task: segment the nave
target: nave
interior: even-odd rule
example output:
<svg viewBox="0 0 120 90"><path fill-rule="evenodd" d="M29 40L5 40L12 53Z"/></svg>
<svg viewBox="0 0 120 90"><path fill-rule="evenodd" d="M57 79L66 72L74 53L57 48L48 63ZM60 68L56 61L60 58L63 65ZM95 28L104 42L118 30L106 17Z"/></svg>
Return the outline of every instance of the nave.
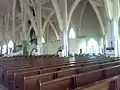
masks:
<svg viewBox="0 0 120 90"><path fill-rule="evenodd" d="M120 0L0 0L0 90L120 90L120 36Z"/></svg>

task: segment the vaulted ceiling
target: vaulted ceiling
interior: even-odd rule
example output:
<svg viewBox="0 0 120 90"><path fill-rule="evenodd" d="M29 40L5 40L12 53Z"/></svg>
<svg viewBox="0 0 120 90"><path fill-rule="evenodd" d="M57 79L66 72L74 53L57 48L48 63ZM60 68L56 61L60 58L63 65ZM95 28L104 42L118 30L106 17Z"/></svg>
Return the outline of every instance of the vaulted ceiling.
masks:
<svg viewBox="0 0 120 90"><path fill-rule="evenodd" d="M104 5L103 0L82 0L81 1L76 8L72 16L72 21L71 19L70 27L69 28L73 27L78 37L83 36L93 36L102 35L103 33L101 29L101 28L105 27L105 9ZM12 12L13 0L0 0L0 40L4 41L10 39L12 39ZM45 29L45 31L44 38L49 41L57 40L58 37L60 37L60 31L58 21L55 13L54 13L51 18ZM16 0L17 4L16 2L15 17L16 37L18 41L20 41L22 36L22 26L21 28L22 20L21 9L19 0ZM42 0L42 24L44 23L50 13L55 10L54 9L51 0ZM6 31L5 24L5 17L9 10L10 12L9 27L8 31ZM68 0L68 10L70 10L72 5L73 4L75 0ZM64 9L62 5L62 0L58 0L59 6L62 12L63 8ZM31 7L34 3L35 6L37 0L29 0L31 3ZM97 8L97 12L96 10L92 4L96 6ZM93 4L90 3L89 1L93 2L91 3ZM98 15L99 13L99 17ZM29 21L29 18L28 19Z"/></svg>

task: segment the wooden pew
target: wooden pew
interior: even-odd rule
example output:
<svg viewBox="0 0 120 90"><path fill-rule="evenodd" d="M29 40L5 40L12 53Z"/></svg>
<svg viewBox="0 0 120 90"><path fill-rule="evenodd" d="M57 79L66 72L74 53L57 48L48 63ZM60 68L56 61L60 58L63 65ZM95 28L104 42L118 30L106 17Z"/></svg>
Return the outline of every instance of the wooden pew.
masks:
<svg viewBox="0 0 120 90"><path fill-rule="evenodd" d="M33 59L29 58L21 59L21 58L18 60L17 60L13 58L13 60L10 60L10 58L7 58L7 60L0 60L0 65L1 63L4 64L8 63L7 64L14 63L18 62L16 63L22 63L20 62L24 63L29 64L25 62L31 62L36 63L36 61L44 61L40 59L42 58L38 58L38 60L34 60L37 58L31 58ZM57 60L53 60L53 58L52 59L52 61L55 61L59 62L61 61L56 59L58 58L54 58L55 59ZM47 58L49 61L51 58ZM46 59L45 57L44 59ZM3 59L4 59L4 58L3 57ZM62 62L63 62L63 61L62 60ZM3 64L3 66L4 66L4 65Z"/></svg>
<svg viewBox="0 0 120 90"><path fill-rule="evenodd" d="M116 66L107 68L94 71L90 72L88 72L85 74L81 74L77 76L76 77L76 86L79 87L93 83L97 81L103 80L104 79L108 79L109 78L120 74L120 65Z"/></svg>
<svg viewBox="0 0 120 90"><path fill-rule="evenodd" d="M39 68L37 67L38 68L38 71L36 69L35 72L33 72L34 71L34 69L31 70L31 69L29 71L28 70L27 71L24 69L20 71L20 70L18 70L15 72L15 74L13 74L8 72L7 74L10 76L7 76L5 78L6 83L5 84L6 84L6 86L8 86L8 84L7 83L9 83L10 85L11 81L13 81L13 79L10 79L15 77L16 78L17 75L16 75L18 71L18 77L23 74L23 75L27 75L30 76L30 75L36 75L36 74L40 74L40 73L42 74L47 72L53 72L53 71L62 70L62 69L67 69L67 68L78 67L81 66L79 64L75 66L75 65L74 66L61 66L61 67L57 67L57 68L49 68L49 69L39 70ZM114 64L114 65L117 65L119 62L110 63L110 65L113 65ZM109 63L103 66L106 66L109 65ZM61 73L61 75L59 74L59 76L62 76L63 73ZM25 73L25 71L29 73ZM66 72L66 73L70 73L70 72ZM13 77L12 75L14 75ZM9 80L10 82L8 82ZM22 72L24 72L22 73ZM97 69L97 68L96 68ZM33 70L33 71L32 71ZM30 72L31 71L31 72ZM72 71L71 71L72 72ZM20 72L21 72L21 73ZM10 75L11 74L11 75Z"/></svg>
<svg viewBox="0 0 120 90"><path fill-rule="evenodd" d="M100 81L93 83L89 85L83 87L79 87L73 90L120 90L118 89L119 87L120 82L119 84L118 81L120 78L120 76L116 76L114 77Z"/></svg>
<svg viewBox="0 0 120 90"><path fill-rule="evenodd" d="M46 66L48 65L41 67L43 66L28 67L30 68L26 67L28 68L22 68L18 69L17 67L17 69L15 68L11 70L12 69L4 71L4 78L3 78L5 82L5 86L7 86L7 80L8 82L10 78L11 80L13 73L18 73L22 72L31 71L39 69L39 70L45 68L47 68L48 66L49 69L45 69L40 72L43 73L44 73L49 71L50 73L50 69L49 67L53 67L58 66L55 68L51 68L51 71L55 70L54 71L59 70L59 66L60 68L61 66L60 70L61 69L63 68L61 67L68 68L73 66L70 66L69 62L68 64L64 63L66 64L57 64L54 66L55 65L50 65ZM79 66L82 64L78 64ZM37 71L37 73L38 73L38 72Z"/></svg>
<svg viewBox="0 0 120 90"><path fill-rule="evenodd" d="M93 64L94 63L98 64L96 63L102 63L102 61L98 62L94 62L88 63L89 64ZM106 62L110 62L108 61L103 61ZM87 65L87 63L85 63L86 65ZM24 71L24 70L23 69L23 71Z"/></svg>
<svg viewBox="0 0 120 90"><path fill-rule="evenodd" d="M13 68L17 69L24 68L34 67L38 64L34 65L30 65L26 66L17 66L15 67L11 66L13 67L8 67L8 70L15 69ZM89 65L93 64L106 63L102 61L99 62L96 62L84 63L84 65ZM66 63L66 65L69 64L79 64L77 63L74 62L70 63ZM51 65L52 67L55 66L60 66L58 65ZM56 62L55 64L57 64ZM38 65L40 65L39 63ZM109 60L109 62L110 62L110 61ZM63 64L64 64L64 63L63 62ZM41 67L42 67L42 66L41 65ZM43 65L43 67L44 67L44 66Z"/></svg>
<svg viewBox="0 0 120 90"><path fill-rule="evenodd" d="M48 68L48 69L38 69L38 70L28 71L26 72L25 71L20 73L19 71L14 73L13 75L15 76L12 77L12 76L8 78L14 78L15 80L14 81L16 81L16 82L21 82L21 80L23 80L24 76L32 76L32 75L37 75L38 74L50 73L50 72L59 71L59 70L68 69L68 68L72 68L72 67L81 67L81 64L78 64L78 65L73 65L73 66L70 65L66 65L66 66L59 66L59 67L55 67L55 68ZM54 74L52 73L53 74L53 77L52 78L54 77ZM9 81L13 81L10 79ZM11 82L8 82L8 83L11 83ZM117 62L116 62L117 65ZM20 80L20 79L22 79ZM11 85L10 86L11 86Z"/></svg>
<svg viewBox="0 0 120 90"><path fill-rule="evenodd" d="M14 65L15 63L13 63L12 65L11 64L7 66L4 66L4 67L1 66L0 68L1 68L0 72L5 72L4 70L12 70L12 69L16 69L16 70L22 68L24 69L24 68L34 67L38 65L41 66L41 68L44 67L43 65L41 66L41 64L38 63L38 64L35 64L35 65L30 65L30 64L27 65L26 64L21 65L21 64L20 65L18 64L18 65ZM57 63L53 63L51 62L51 64L49 64L49 66L53 66L54 64L56 64L57 67ZM65 62L62 62L61 61L60 62L58 61L59 64L61 63L61 64ZM2 75L1 75L2 73L0 73L0 78ZM48 61L46 61L47 63ZM41 63L41 60L40 63ZM12 61L11 61L12 62ZM17 62L17 61L16 62ZM39 61L38 61L39 62ZM19 62L18 62L19 63ZM66 63L67 64L67 63ZM53 65L52 64L53 64ZM59 66L59 65L58 65ZM7 71L6 72L7 72Z"/></svg>
<svg viewBox="0 0 120 90"><path fill-rule="evenodd" d="M33 83L35 80L35 84L37 80L37 76L40 80L40 77L43 82L47 80L47 81L60 77L67 75L65 76L70 75L72 75L77 73L77 68L70 68L72 69L65 70L54 72L50 72L46 74L37 75L38 73L37 72L39 71L33 72L27 72L15 74L14 77L15 81L14 79L14 85L16 85L16 84L21 86L18 87L22 87L20 84L24 82L22 81L24 77L24 76L28 76L26 77L33 75L37 74L36 75L35 77L26 78L29 79L28 82L27 81L26 79L26 83L32 83L31 82ZM95 70L95 65L94 68ZM98 67L100 68L99 65ZM41 71L43 74L42 70Z"/></svg>
<svg viewBox="0 0 120 90"><path fill-rule="evenodd" d="M89 66L85 68L84 67L82 68L76 68L78 69L75 68L67 70L60 71L46 74L49 76L51 76L52 77L47 81L49 81L51 79L52 80L56 78L51 78L53 77L54 77L58 78L72 75L85 72L92 70L100 69L102 66L103 65L99 66L101 65L96 66L98 65L94 66L94 65L90 67L91 66ZM37 75L33 77L25 77L24 80L26 81L24 81L26 88L25 90L33 90L29 88L33 88L32 87L34 88L38 86L36 86L37 84L38 79L43 78L41 77L45 77L40 81L43 82L44 82L44 78L47 78L47 76L43 74L44 75ZM105 66L104 64L103 67ZM38 90L37 88L36 90ZM46 79L45 80L46 82ZM35 84L32 84L33 83Z"/></svg>
<svg viewBox="0 0 120 90"><path fill-rule="evenodd" d="M73 76L68 76L70 77L67 77L60 79L55 80L43 83L41 83L41 80L38 82L40 86L40 89L35 89L38 90L71 90L76 87L74 87L75 85ZM27 88L23 89L26 90L26 89ZM39 86L38 85L38 87L39 87ZM31 90L31 89L30 88L30 90Z"/></svg>
<svg viewBox="0 0 120 90"><path fill-rule="evenodd" d="M37 71L37 74L44 73L50 71L48 72L60 70L63 68L65 68L74 67L70 65L72 64L69 65L69 63L67 64L57 65L56 63L56 66L60 66L55 68L51 68L45 69L40 72L40 69L43 69L38 67L42 67L40 66L36 66L35 68L33 67L25 69L27 68L19 69L15 70L17 69L13 70L11 70L7 72L4 76L5 80L3 81L6 81L5 84L7 86L7 81L11 80L10 81L11 81L12 76L12 72L14 72L18 73L28 71L28 72L34 70L38 69L39 71ZM81 64L78 63L79 67ZM61 66L64 65L66 66ZM50 66L53 67L55 66ZM58 68L60 67L61 67L62 68ZM11 82L8 82L8 84L9 83ZM77 65L76 64L76 66L77 66ZM35 74L35 73L34 72L34 74Z"/></svg>
<svg viewBox="0 0 120 90"><path fill-rule="evenodd" d="M72 78L73 81L71 82L67 82L65 85L65 87L64 85L64 84L59 85L59 87L63 87L65 88L60 89L58 87L57 90L69 90L74 89L78 87L83 87L87 85L91 85L91 84L101 80L108 79L108 73L106 73L106 71L112 69L111 71L114 70L113 71L117 69L115 68L119 68L119 72L120 70L120 64L119 66L115 66L114 69L113 67L102 69L96 70L89 72L88 72L81 74L68 77L66 77L50 81L46 82L44 82L42 83L40 79L39 81L39 85L41 86L37 87L37 89L35 90L38 90L39 87L41 88L39 90L51 90L55 89L55 85L56 86L60 83L64 83L64 80L68 79L66 80L68 81ZM74 83L70 86L69 87L69 83ZM116 73L118 76L120 73ZM28 89L23 89L26 90ZM112 75L111 77L113 77ZM109 73L110 75L110 72Z"/></svg>
<svg viewBox="0 0 120 90"><path fill-rule="evenodd" d="M98 63L102 62L106 62L115 61L113 60L105 60L103 61L90 61L91 63L94 62L92 63L97 62L95 63L99 62ZM41 61L39 61L35 60L34 62L36 62L36 61L42 63ZM20 60L23 61L24 64L26 60L24 62L24 60ZM66 61L66 63L69 63L69 61ZM23 65L29 65L27 64L29 63L25 64ZM43 61L44 64L45 61ZM85 62L83 62L83 63L87 63ZM16 64L14 63L13 63L14 65ZM18 60L17 62L19 63ZM48 62L47 60L46 62ZM51 62L50 60L49 62ZM27 61L28 61L28 60L27 59ZM29 59L29 61L30 61L30 60ZM31 61L32 61L32 60L31 59ZM63 61L62 60L62 62L63 62ZM9 62L8 61L8 63L9 63ZM78 62L77 61L77 63L78 63ZM33 63L32 62L32 64L33 64ZM45 63L45 64L46 64L47 63ZM53 62L53 64L54 64L54 63ZM20 66L20 65L19 64L19 66ZM81 63L82 63L82 62L81 62Z"/></svg>

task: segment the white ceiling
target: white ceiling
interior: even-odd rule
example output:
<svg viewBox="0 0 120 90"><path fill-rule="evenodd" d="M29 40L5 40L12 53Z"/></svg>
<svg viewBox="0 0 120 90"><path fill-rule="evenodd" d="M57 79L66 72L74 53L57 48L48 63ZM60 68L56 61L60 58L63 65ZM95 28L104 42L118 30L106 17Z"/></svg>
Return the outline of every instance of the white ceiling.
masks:
<svg viewBox="0 0 120 90"><path fill-rule="evenodd" d="M78 18L80 18L81 13L80 9L81 11L84 5L84 1L86 0L82 0L82 3L79 4L74 13L72 19L73 21L70 22L72 23L74 28L75 28L77 34L79 31L77 31L81 29L79 27L80 25L79 24L80 22ZM13 0L0 0L0 14L4 14L5 13L9 10L11 10L12 6L12 4ZM44 13L46 13L47 16L49 14L51 10L54 10L52 4L50 0L42 0L43 8L42 10L45 10L42 12L44 12L42 15L46 15ZM17 9L16 14L16 26L19 26L21 23L21 18L20 7L19 6L21 5L18 5L19 4L18 1L20 0L16 0L17 2L17 8L16 11ZM58 26L57 22L56 15L53 15L52 20L50 21L55 22L56 26L55 26L58 31L56 32L60 32ZM103 4L102 0L93 0L97 6L100 6L98 7L102 8ZM72 3L73 5L73 1L76 1L74 0L68 0L68 9L70 9ZM98 21L96 17L94 17L96 18L91 17L96 20L97 23ZM0 32L3 31L4 31L4 29L3 27L3 30L1 29L0 28ZM84 30L86 29L83 29L85 34L86 33L88 33ZM93 17L95 15L94 11L91 13L94 13ZM12 22L12 20L10 17L10 22ZM10 7L9 8L9 3L11 3ZM60 6L62 10L62 8L64 7ZM57 38L53 37L51 37L55 39ZM63 3L61 2L59 1L59 3ZM12 23L9 24L12 25ZM5 34L0 34L3 35ZM32 0L34 1L36 0ZM87 12L86 14L88 14ZM2 26L4 27L4 25ZM18 31L20 31L19 29ZM1 24L0 26L1 27ZM100 28L99 29L100 31ZM59 34L60 36L60 33Z"/></svg>

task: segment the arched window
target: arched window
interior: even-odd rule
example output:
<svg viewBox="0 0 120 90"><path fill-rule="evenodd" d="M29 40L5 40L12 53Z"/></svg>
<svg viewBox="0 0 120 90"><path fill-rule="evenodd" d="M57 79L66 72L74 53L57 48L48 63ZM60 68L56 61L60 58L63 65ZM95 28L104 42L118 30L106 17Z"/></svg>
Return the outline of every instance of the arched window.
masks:
<svg viewBox="0 0 120 90"><path fill-rule="evenodd" d="M8 44L8 54L12 53L12 52L14 48L14 44L12 40L10 40Z"/></svg>
<svg viewBox="0 0 120 90"><path fill-rule="evenodd" d="M12 40L10 40L8 44L8 48L14 48L14 45Z"/></svg>
<svg viewBox="0 0 120 90"><path fill-rule="evenodd" d="M4 46L3 44L2 50L2 54L5 54L7 49L5 44Z"/></svg>
<svg viewBox="0 0 120 90"><path fill-rule="evenodd" d="M71 28L69 34L69 39L73 39L77 37L76 36L75 32L73 28Z"/></svg>
<svg viewBox="0 0 120 90"><path fill-rule="evenodd" d="M43 36L42 39L42 43L45 43L45 40Z"/></svg>
<svg viewBox="0 0 120 90"><path fill-rule="evenodd" d="M88 41L87 52L89 53L93 53L98 54L99 52L99 47L97 41L93 38L92 38Z"/></svg>

